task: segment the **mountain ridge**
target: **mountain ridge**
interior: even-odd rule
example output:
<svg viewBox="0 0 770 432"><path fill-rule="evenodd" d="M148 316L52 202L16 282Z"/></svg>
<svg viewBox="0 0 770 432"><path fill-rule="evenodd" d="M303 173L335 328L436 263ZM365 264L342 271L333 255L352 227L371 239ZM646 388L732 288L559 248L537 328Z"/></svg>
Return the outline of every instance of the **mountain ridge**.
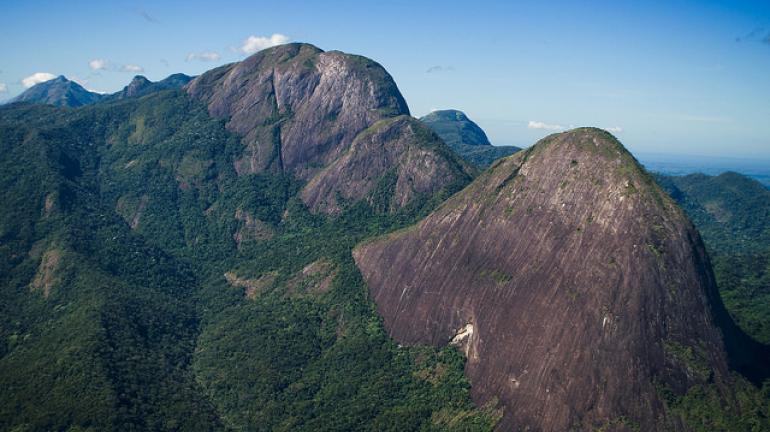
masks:
<svg viewBox="0 0 770 432"><path fill-rule="evenodd" d="M191 81L194 77L189 76L181 73L175 73L159 81L154 82L141 75L135 76L130 83L121 90L115 93L105 96L105 101L119 100L131 97L140 97L155 92L164 90L181 88Z"/></svg>
<svg viewBox="0 0 770 432"><path fill-rule="evenodd" d="M45 104L63 107L79 107L97 102L103 98L103 95L93 92L87 90L77 83L68 79L64 75L60 75L54 79L36 84L9 101L8 103L20 102Z"/></svg>
<svg viewBox="0 0 770 432"><path fill-rule="evenodd" d="M475 170L456 159L453 154L440 152L430 143L439 139L431 133L423 133L418 121L410 116L408 107L391 76L379 64L366 58L335 51L326 52L310 44L292 43L259 52L241 62L226 65L203 74L184 87L189 94L207 104L212 117L225 119L227 128L241 136L247 149L235 165L239 173L285 172L309 182L302 193L303 201L315 211L332 214L339 213L344 201L362 199L373 190L377 180L389 172L395 173L395 195L388 207L392 210L402 207L422 194L432 194L455 182L469 180ZM362 138L382 142L400 142L402 150L412 147L411 153L390 152L387 146L370 146L365 155L355 153ZM339 173L342 168L348 172L347 180L364 180L354 185L328 173L330 169ZM431 175L420 175L414 168L415 164L431 165ZM402 119L387 128L374 127L380 122L396 118ZM238 83L250 83L244 88Z"/></svg>
<svg viewBox="0 0 770 432"><path fill-rule="evenodd" d="M98 93L87 90L76 82L72 81L61 75L51 80L36 84L8 102L12 103L19 102L75 108L102 102L108 102L133 97L143 96L154 92L171 89L180 88L187 84L193 77L180 73L175 73L160 81L153 82L141 75L135 76L130 83L121 90L112 94Z"/></svg>
<svg viewBox="0 0 770 432"><path fill-rule="evenodd" d="M392 77L373 60L303 44L292 44L265 50L240 62L216 68L180 87L68 109L16 103L0 107L0 195L5 203L0 215L0 388L0 429L49 430L383 430L487 431L521 425L543 430L695 430L767 428L766 396L726 368L746 372L755 358L714 294L709 262L696 231L613 136L594 128L552 135L531 148L498 161L481 174L461 158L429 127L412 117ZM147 80L139 76L131 92L148 88ZM767 361L754 370L761 381Z"/></svg>

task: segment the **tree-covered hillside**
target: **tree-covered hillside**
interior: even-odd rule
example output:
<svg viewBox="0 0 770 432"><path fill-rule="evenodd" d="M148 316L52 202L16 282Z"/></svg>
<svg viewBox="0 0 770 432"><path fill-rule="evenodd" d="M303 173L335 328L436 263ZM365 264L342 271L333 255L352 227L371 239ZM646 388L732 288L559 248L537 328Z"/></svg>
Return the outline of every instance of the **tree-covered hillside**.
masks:
<svg viewBox="0 0 770 432"><path fill-rule="evenodd" d="M389 338L351 255L352 247L370 238L410 227L467 184L470 178L460 175L429 192L413 187L426 176L416 168L438 161L457 161L437 137L405 116L377 123L352 142L350 154L339 165L367 173L362 152L380 150L393 135L402 138L404 155L381 154L375 161L405 160L373 179L359 199L335 195L340 210L332 215L309 210L301 194L310 183L282 170L241 170L248 143L227 128L228 118L213 119L207 106L182 91L172 89L71 109L13 103L0 109L0 390L0 430L36 431L125 430L394 430L491 430L503 413L496 402L477 408L470 400L463 355L455 348L401 347ZM693 430L761 430L767 426L768 394L739 379L738 401L722 401L713 385L670 401L670 408L692 422ZM736 274L717 270L721 278L734 277L741 290L766 288L766 267L725 262ZM284 117L267 116L263 121L280 132L293 113ZM393 203L398 190L410 198ZM745 276L753 271L757 282L745 283ZM381 126L402 122L395 132ZM682 352L684 360L692 360L693 352ZM328 175L319 165L311 169ZM464 167L449 165L453 173Z"/></svg>
<svg viewBox="0 0 770 432"><path fill-rule="evenodd" d="M702 235L710 253L722 297L732 316L748 334L765 344L770 344L770 191L757 181L733 172L729 172L716 176L696 174L679 177L658 175L657 180L685 210Z"/></svg>
<svg viewBox="0 0 770 432"><path fill-rule="evenodd" d="M236 174L234 160L244 150L239 138L226 130L223 121L211 119L204 105L173 90L68 111L45 106L16 105L0 108L1 185L0 239L0 430L489 430L500 415L493 406L476 409L469 398L462 357L455 349L401 348L388 339L349 253L359 240L407 226L464 185L457 183L432 196L421 196L396 213L387 211L393 185L386 175L364 201L349 204L334 218L310 214L297 194L303 184L286 174Z"/></svg>

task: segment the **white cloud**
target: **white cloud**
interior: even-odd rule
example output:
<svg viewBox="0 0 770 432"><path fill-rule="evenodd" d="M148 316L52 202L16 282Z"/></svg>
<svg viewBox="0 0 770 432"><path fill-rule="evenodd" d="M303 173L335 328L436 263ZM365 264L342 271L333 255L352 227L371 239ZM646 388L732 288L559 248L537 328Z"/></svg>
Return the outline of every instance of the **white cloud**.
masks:
<svg viewBox="0 0 770 432"><path fill-rule="evenodd" d="M97 71L115 71L126 72L139 73L144 72L144 68L140 66L133 64L118 65L108 60L104 59L94 59L89 62L89 66L92 70Z"/></svg>
<svg viewBox="0 0 770 432"><path fill-rule="evenodd" d="M102 59L94 59L89 62L89 67L93 70L104 70L108 69L109 65L109 61Z"/></svg>
<svg viewBox="0 0 770 432"><path fill-rule="evenodd" d="M37 72L21 80L22 83L25 88L29 88L39 83L45 82L56 78L56 76L50 73L44 72Z"/></svg>
<svg viewBox="0 0 770 432"><path fill-rule="evenodd" d="M220 55L216 52L208 51L193 53L189 53L186 58L187 63L195 60L207 62L212 61L217 61L220 59Z"/></svg>
<svg viewBox="0 0 770 432"><path fill-rule="evenodd" d="M240 49L241 52L245 54L252 54L267 48L288 43L291 39L286 35L275 33L268 37L251 35L244 41Z"/></svg>
<svg viewBox="0 0 770 432"><path fill-rule="evenodd" d="M534 121L530 120L527 127L530 129L556 130L563 130L564 128L563 126L556 124L550 124L538 121Z"/></svg>
<svg viewBox="0 0 770 432"><path fill-rule="evenodd" d="M8 91L7 89L7 85L4 83L0 83L0 93L4 93Z"/></svg>
<svg viewBox="0 0 770 432"><path fill-rule="evenodd" d="M144 68L140 66L132 64L127 64L120 67L120 71L125 72L139 73L144 72Z"/></svg>
<svg viewBox="0 0 770 432"><path fill-rule="evenodd" d="M621 127L617 126L613 127L609 127L604 129L607 131L613 133L620 133L624 130Z"/></svg>

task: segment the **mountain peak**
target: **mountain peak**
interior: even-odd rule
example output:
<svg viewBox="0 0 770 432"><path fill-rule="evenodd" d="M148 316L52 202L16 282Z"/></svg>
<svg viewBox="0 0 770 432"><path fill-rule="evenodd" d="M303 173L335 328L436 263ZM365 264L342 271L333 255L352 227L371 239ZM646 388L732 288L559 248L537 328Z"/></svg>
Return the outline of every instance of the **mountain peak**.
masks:
<svg viewBox="0 0 770 432"><path fill-rule="evenodd" d="M128 85L123 91L126 97L133 97L137 96L153 83L148 79L142 75L136 75Z"/></svg>
<svg viewBox="0 0 770 432"><path fill-rule="evenodd" d="M612 135L597 128L581 128L548 136L530 148L499 161L415 227L359 246L353 253L389 332L399 343L444 345L453 341L469 356L466 371L472 385L471 394L480 405L498 399L506 410L500 428L544 430L590 429L623 417L647 430L661 430L669 419L658 387L682 395L692 386L713 380L719 383L727 378L726 352L719 328L721 303L700 237L681 211Z"/></svg>
<svg viewBox="0 0 770 432"><path fill-rule="evenodd" d="M420 118L421 121L429 126L451 146L457 145L490 146L491 144L483 130L474 122L469 119L462 111L451 109L445 110L436 110Z"/></svg>
<svg viewBox="0 0 770 432"><path fill-rule="evenodd" d="M227 128L241 136L246 151L234 162L240 175L262 172L287 172L308 182L302 194L303 201L314 211L338 213L343 202L364 199L377 185L380 178L390 172L396 174L395 190L387 207L392 210L402 207L413 198L422 194L435 193L444 186L468 178L472 168L459 162L435 135L409 116L409 109L393 79L381 65L367 58L338 51L325 52L309 44L296 43L278 46L261 51L240 62L223 66L198 76L185 87L188 93L206 103L210 114L226 120ZM427 176L416 167L423 162L422 170L428 170L437 176Z"/></svg>
<svg viewBox="0 0 770 432"><path fill-rule="evenodd" d="M463 112L455 109L436 110L420 118L420 121L427 125L437 134L457 153L469 162L484 169L498 159L517 152L520 148L512 146L492 146L484 131Z"/></svg>
<svg viewBox="0 0 770 432"><path fill-rule="evenodd" d="M77 83L68 79L64 75L60 75L55 78L35 85L28 89L18 96L11 100L11 102L23 102L39 104L45 104L66 107L77 107L93 103L101 99L101 95L87 90Z"/></svg>
<svg viewBox="0 0 770 432"><path fill-rule="evenodd" d="M122 90L107 97L107 100L123 99L133 97L140 97L155 92L168 89L181 88L192 80L192 77L181 73L175 73L160 81L154 82L142 75L136 75L127 86L125 86Z"/></svg>
<svg viewBox="0 0 770 432"><path fill-rule="evenodd" d="M465 113L459 110L453 109L446 109L444 110L434 110L430 112L430 113L423 117L423 119L428 119L433 118L445 120L463 121L467 121L469 120Z"/></svg>
<svg viewBox="0 0 770 432"><path fill-rule="evenodd" d="M150 83L151 81L144 76L142 75L135 75L132 80L131 82L134 83L134 82L139 83Z"/></svg>

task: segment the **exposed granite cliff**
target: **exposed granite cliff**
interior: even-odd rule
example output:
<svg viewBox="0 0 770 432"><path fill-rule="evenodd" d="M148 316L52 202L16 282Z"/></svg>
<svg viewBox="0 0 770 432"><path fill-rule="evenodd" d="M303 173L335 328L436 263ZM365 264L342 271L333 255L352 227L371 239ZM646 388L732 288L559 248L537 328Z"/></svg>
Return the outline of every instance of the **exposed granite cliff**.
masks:
<svg viewBox="0 0 770 432"><path fill-rule="evenodd" d="M472 169L450 153L440 150L443 145L431 132L414 134L424 129L409 113L408 107L389 74L378 64L366 58L334 51L327 53L309 44L287 44L262 51L238 63L223 66L208 72L190 82L186 88L189 94L206 102L212 116L227 119L227 128L242 136L246 151L235 163L239 174L263 172L286 172L309 182L302 194L303 199L313 210L334 213L341 209L337 198L361 199L373 190L381 176L395 171L400 187L392 202L397 209L417 193L434 191L468 176ZM427 175L409 163L424 163L432 166Z"/></svg>
<svg viewBox="0 0 770 432"><path fill-rule="evenodd" d="M312 178L302 192L302 198L310 207L329 213L336 213L342 208L340 200L352 202L362 199L377 186L381 186L388 195L387 210L394 210L402 207L421 194L431 195L453 182L469 182L468 168L455 158L442 141L425 126L409 116L404 115L381 120L359 134L345 153Z"/></svg>
<svg viewBox="0 0 770 432"><path fill-rule="evenodd" d="M579 129L546 137L530 149L497 162L470 185L413 228L360 245L353 253L390 334L402 344L457 344L467 355L466 373L472 382L472 396L481 405L497 398L505 410L500 430L590 430L603 427L615 430L682 430L681 421L667 413L660 391L682 394L692 385L709 381L722 383L729 374L722 336L716 324L724 315L708 259L698 233L672 200L659 188L615 138L599 129Z"/></svg>

